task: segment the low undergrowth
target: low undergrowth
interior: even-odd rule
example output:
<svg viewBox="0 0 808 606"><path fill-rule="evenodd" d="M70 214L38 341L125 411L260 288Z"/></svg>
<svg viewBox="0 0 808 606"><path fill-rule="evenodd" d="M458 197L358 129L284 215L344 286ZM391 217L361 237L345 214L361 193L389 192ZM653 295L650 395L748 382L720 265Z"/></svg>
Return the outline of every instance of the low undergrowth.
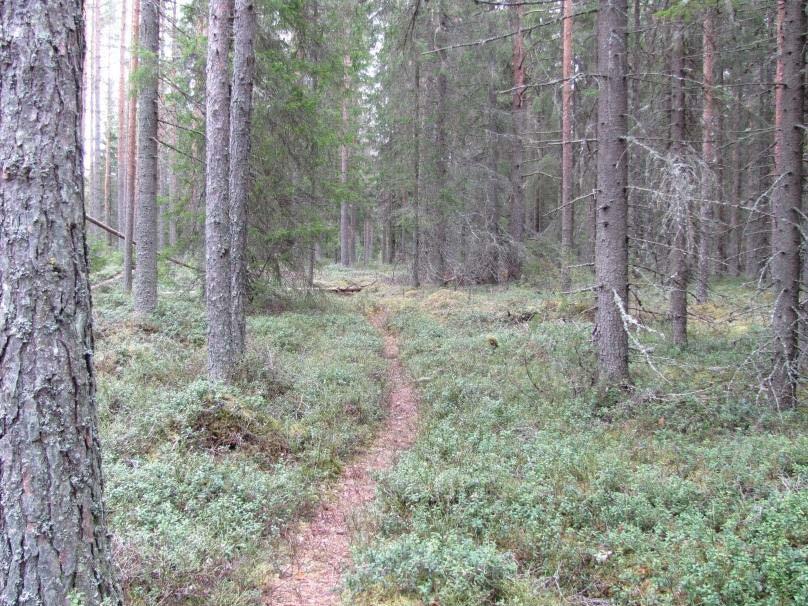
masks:
<svg viewBox="0 0 808 606"><path fill-rule="evenodd" d="M213 385L204 380L206 364L204 311L190 279L173 274L164 281L158 313L146 321L134 323L128 299L117 292L117 285L94 294L100 426L103 444L107 503L116 559L128 598L132 605L183 604L260 605L262 588L282 563L284 545L278 539L285 526L314 507L322 483L338 474L347 458L365 442L382 416L381 397L384 363L378 354L382 345L376 331L347 303L297 301L293 312L249 317L248 326L249 348L232 386Z"/></svg>
<svg viewBox="0 0 808 606"><path fill-rule="evenodd" d="M545 297L527 289L414 292L390 292L391 328L399 332L403 359L422 392L422 429L416 445L381 481L369 530L355 549L356 569L349 580L350 603L461 606L493 604L795 605L808 603L808 426L804 409L784 414L771 409L756 387L765 311L727 319L734 303L749 295L740 285L729 284L717 291L714 304L695 308L690 347L683 351L667 343L664 325L650 316L640 318L652 330L636 332L632 360L635 388L631 393L602 393L595 385L590 304L585 296Z"/></svg>

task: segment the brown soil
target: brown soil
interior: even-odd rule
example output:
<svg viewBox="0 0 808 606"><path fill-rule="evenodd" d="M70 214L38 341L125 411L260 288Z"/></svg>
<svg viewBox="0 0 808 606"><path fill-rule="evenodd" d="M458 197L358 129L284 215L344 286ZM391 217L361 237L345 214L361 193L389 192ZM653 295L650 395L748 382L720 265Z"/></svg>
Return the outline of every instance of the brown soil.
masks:
<svg viewBox="0 0 808 606"><path fill-rule="evenodd" d="M389 361L387 372L388 400L388 420L367 450L363 452L344 470L330 496L319 506L310 522L302 523L290 533L292 563L279 577L271 582L265 593L265 604L273 606L336 606L340 604L341 583L343 574L350 565L350 538L356 527L356 516L374 497L376 485L373 474L392 466L401 452L411 446L414 441L417 429L418 396L401 363L395 336L385 330L385 315L378 313L370 318L374 326L384 333L384 355Z"/></svg>

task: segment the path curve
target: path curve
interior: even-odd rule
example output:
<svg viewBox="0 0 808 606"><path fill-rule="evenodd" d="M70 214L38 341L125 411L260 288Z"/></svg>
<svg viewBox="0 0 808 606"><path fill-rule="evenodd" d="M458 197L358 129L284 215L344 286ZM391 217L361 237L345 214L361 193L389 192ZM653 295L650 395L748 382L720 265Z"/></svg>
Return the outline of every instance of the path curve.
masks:
<svg viewBox="0 0 808 606"><path fill-rule="evenodd" d="M418 398L416 390L401 363L396 337L386 329L386 315L380 311L371 316L370 321L384 335L384 356L388 361L386 377L388 414L385 424L366 451L359 454L343 472L329 498L318 507L311 521L299 525L291 534L292 563L280 576L271 583L265 594L265 603L269 606L339 606L342 575L350 565L350 544L353 516L374 498L376 485L373 475L377 472L391 467L401 453L413 444L417 432Z"/></svg>

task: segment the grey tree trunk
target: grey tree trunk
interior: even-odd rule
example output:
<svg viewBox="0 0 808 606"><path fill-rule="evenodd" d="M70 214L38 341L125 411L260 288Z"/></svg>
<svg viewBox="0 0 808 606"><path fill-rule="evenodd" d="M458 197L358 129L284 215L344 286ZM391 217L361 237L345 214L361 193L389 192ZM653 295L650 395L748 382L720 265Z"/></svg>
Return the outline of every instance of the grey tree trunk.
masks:
<svg viewBox="0 0 808 606"><path fill-rule="evenodd" d="M93 68L91 73L92 87L92 104L91 111L93 120L92 125L93 148L92 165L92 184L93 214L98 218L103 217L102 173L101 168L102 159L101 152L101 109L100 105L101 77L101 52L100 48L101 22L100 0L93 0L92 37ZM96 228L95 232L99 238L103 235L101 231Z"/></svg>
<svg viewBox="0 0 808 606"><path fill-rule="evenodd" d="M673 233L669 260L671 277L670 308L673 342L680 346L686 346L687 339L688 240L687 236L689 221L689 200L676 199L671 209ZM671 150L674 162L679 166L683 161L686 117L684 84L686 75L684 64L684 35L681 20L674 23L673 36L673 47L671 57ZM678 178L687 178L684 174Z"/></svg>
<svg viewBox="0 0 808 606"><path fill-rule="evenodd" d="M525 87L525 51L521 25L522 5L516 5L511 8L511 24L515 32L512 53L512 82L514 90L512 97L511 117L512 121L513 137L511 148L511 165L510 170L511 192L511 206L509 230L514 246L509 257L508 278L520 279L522 272L525 214L525 202L523 178L522 176L524 153L522 138L525 129L527 113L525 99L527 91Z"/></svg>
<svg viewBox="0 0 808 606"><path fill-rule="evenodd" d="M626 153L627 117L627 4L626 0L599 0L598 27L598 71L601 76L598 104L598 137L595 265L597 302L595 333L600 384L607 386L625 385L629 380L628 363L628 337L624 326L621 308L627 309L628 292L627 173Z"/></svg>
<svg viewBox="0 0 808 606"><path fill-rule="evenodd" d="M134 286L134 308L137 315L151 314L157 307L158 214L157 201L158 171L158 80L159 58L159 24L160 0L149 0L143 4L141 12L139 47L144 59L138 98L138 114L137 147L138 151L137 172L137 206L136 253L137 263Z"/></svg>
<svg viewBox="0 0 808 606"><path fill-rule="evenodd" d="M489 248L486 258L487 265L482 279L486 282L494 284L499 283L500 275L502 236L500 232L501 207L499 191L499 136L497 118L497 59L494 49L490 49L488 56L488 64L489 78L487 111L488 111L488 145L487 161L488 175L486 181L486 205L485 216L487 237L489 242ZM491 19L492 27L495 23Z"/></svg>
<svg viewBox="0 0 808 606"><path fill-rule="evenodd" d="M232 366L231 281L230 226L229 215L229 125L230 101L228 59L231 35L232 0L211 0L209 4L209 20L206 83L206 225L205 229L206 263L206 292L208 351L208 375L212 381L225 381L229 379Z"/></svg>
<svg viewBox="0 0 808 606"><path fill-rule="evenodd" d="M712 175L716 174L717 164L716 150L717 126L715 99L714 63L716 54L715 13L713 9L709 9L705 12L703 24L703 100L702 123L702 156L708 173L702 184L702 189L699 222L699 246L698 250L696 296L699 303L707 302L709 287L712 243L714 235L713 220L713 201L715 190Z"/></svg>
<svg viewBox="0 0 808 606"><path fill-rule="evenodd" d="M350 266L352 262L351 252L353 236L351 225L351 208L349 203L343 199L340 205L340 263L345 266ZM344 76L342 107L342 121L343 137L347 139L349 127L348 96L350 89L350 74L351 60L350 55L346 53L343 58ZM347 140L340 145L340 182L343 188L343 196L347 195L349 152Z"/></svg>
<svg viewBox="0 0 808 606"><path fill-rule="evenodd" d="M802 72L804 68L805 12L804 0L777 0L777 39L778 47L775 98L775 173L776 181L772 197L772 250L771 269L775 298L772 320L772 331L774 354L771 388L773 399L778 408L789 408L796 405L796 391L799 374L797 366L799 327L798 308L799 304L800 272L802 165L802 142L804 90Z"/></svg>
<svg viewBox="0 0 808 606"><path fill-rule="evenodd" d="M126 118L127 114L126 95L126 42L127 0L121 0L121 21L119 55L118 108L118 146L117 150L116 221L114 226L125 232L127 189L127 164L126 160L128 147L127 139L128 135Z"/></svg>
<svg viewBox="0 0 808 606"><path fill-rule="evenodd" d="M421 110L420 69L420 59L416 56L414 63L414 87L415 101L413 127L413 209L414 216L413 237L412 277L413 287L420 288L420 170Z"/></svg>
<svg viewBox="0 0 808 606"><path fill-rule="evenodd" d="M85 239L82 143L82 70L84 44L81 0L5 0L0 13L0 157L0 413L0 603L18 606L65 606L71 594L81 595L84 604L96 606L106 599L113 604L122 604L112 567L102 499L103 483L96 411L90 287Z"/></svg>
<svg viewBox="0 0 808 606"><path fill-rule="evenodd" d="M448 22L444 0L439 0L435 15L436 25L433 44L439 59L435 81L435 142L436 150L435 173L438 191L435 205L435 225L434 240L432 244L434 273L433 280L439 284L445 284L447 277L447 233L446 210L449 184L448 161L449 152L447 134L448 102L448 78L447 51L441 49L446 38Z"/></svg>
<svg viewBox="0 0 808 606"><path fill-rule="evenodd" d="M573 0L563 0L562 39L562 95L561 128L562 150L561 177L561 290L568 291L571 287L571 279L569 266L572 261L574 224L573 181L573 81Z"/></svg>
<svg viewBox="0 0 808 606"><path fill-rule="evenodd" d="M130 293L132 289L135 210L135 180L137 159L136 152L137 135L136 130L137 104L130 100L128 109L127 144L127 177L125 210L124 271L123 280L124 292ZM132 24L132 43L133 51L130 58L130 82L134 81L138 70L139 62L138 56L134 49L139 42L141 0L134 0Z"/></svg>
<svg viewBox="0 0 808 606"><path fill-rule="evenodd" d="M176 247L178 242L177 213L179 207L178 200L179 192L177 171L173 169L176 163L177 152L170 150L167 157L168 177L168 245L172 248ZM171 52L171 56L172 62L176 62L178 57L177 30L172 31ZM178 129L175 127L171 127L172 148L178 149ZM177 24L177 10L178 0L173 0L172 5L172 23Z"/></svg>
<svg viewBox="0 0 808 606"><path fill-rule="evenodd" d="M728 265L728 273L733 276L739 276L741 272L741 257L740 210L742 205L743 187L743 178L744 172L742 168L743 147L741 137L741 119L743 107L743 86L736 86L735 107L732 130L737 134L732 146L731 165L731 180L729 202Z"/></svg>
<svg viewBox="0 0 808 606"><path fill-rule="evenodd" d="M232 353L234 361L238 360L245 351L246 331L245 309L247 296L246 267L247 214L251 137L252 94L255 69L254 41L257 21L254 0L235 0L233 69L232 96L230 104L230 162L229 185L230 210L231 264L231 311Z"/></svg>

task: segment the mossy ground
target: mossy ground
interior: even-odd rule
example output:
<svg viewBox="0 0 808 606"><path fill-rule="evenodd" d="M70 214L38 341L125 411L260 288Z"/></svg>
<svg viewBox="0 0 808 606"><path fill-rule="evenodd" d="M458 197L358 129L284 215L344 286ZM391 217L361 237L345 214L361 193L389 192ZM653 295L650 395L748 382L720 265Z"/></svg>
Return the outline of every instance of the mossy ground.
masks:
<svg viewBox="0 0 808 606"><path fill-rule="evenodd" d="M204 310L200 300L199 285L190 272L170 270L162 281L158 313L144 322L133 322L130 303L115 283L94 292L98 400L106 484L106 499L116 558L130 604L214 604L221 605L260 604L262 587L285 561L286 544L281 534L290 522L308 513L351 455L365 444L382 418L383 363L380 337L350 301L332 301L323 297L293 296L287 302L291 311L266 316L259 310L248 320L249 350L232 386L211 385L205 380L206 368ZM101 262L93 281L108 277Z"/></svg>
<svg viewBox="0 0 808 606"><path fill-rule="evenodd" d="M590 295L556 295L526 287L412 290L389 286L384 296L402 347L402 358L423 391L423 430L413 449L382 480L374 512L356 550L356 570L350 579L351 604L531 605L556 604L803 604L808 602L808 426L805 408L785 414L772 410L758 386L769 357L757 350L766 341L767 301L737 281L718 284L711 303L693 308L690 345L685 351L669 344L664 316L649 312L665 309L662 292L641 291L631 313L649 328L634 332L632 359L634 389L627 393L598 391L594 370ZM369 306L375 304L380 293L362 293Z"/></svg>
<svg viewBox="0 0 808 606"><path fill-rule="evenodd" d="M401 606L600 604L739 604L794 605L808 603L808 421L804 408L784 414L771 409L757 385L769 359L758 348L765 340L769 300L739 282L719 283L710 304L693 307L690 347L682 351L665 339L664 293L642 289L631 313L650 329L633 333L632 392L601 392L596 385L591 340L593 307L589 294L561 295L531 287L414 290L392 279L385 270L350 271L327 266L317 278L321 285L363 284L367 288L353 297L301 293L280 288L262 290L249 320L250 349L232 387L210 386L205 377L205 327L198 282L190 272L164 271L159 311L147 322L133 323L130 304L114 285L94 293L100 416L109 512L117 559L131 604L261 604L261 587L287 561L282 533L296 517L305 516L348 459L366 443L383 416L381 339L362 314L382 305L389 310L389 327L398 333L402 357L422 395L421 430L415 446L380 481L376 501L355 541L355 570L348 579L345 604ZM115 275L116 258L94 262L94 282Z"/></svg>

